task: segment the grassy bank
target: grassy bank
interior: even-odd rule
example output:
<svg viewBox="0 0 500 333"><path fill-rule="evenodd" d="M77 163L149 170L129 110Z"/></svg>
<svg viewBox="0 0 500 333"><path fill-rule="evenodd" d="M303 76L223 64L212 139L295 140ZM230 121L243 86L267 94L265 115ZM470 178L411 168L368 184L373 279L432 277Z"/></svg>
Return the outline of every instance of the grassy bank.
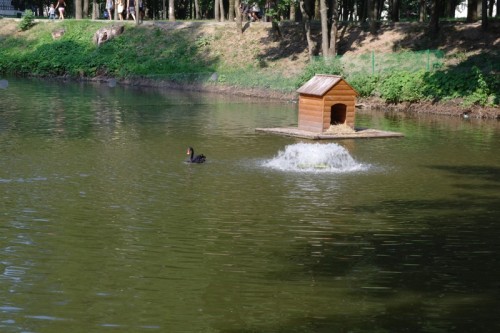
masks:
<svg viewBox="0 0 500 333"><path fill-rule="evenodd" d="M485 43L481 49L467 50L468 44L453 49L453 40L428 40L419 27L409 26L408 30L386 28L390 32L398 31L403 34L398 41L398 55L412 53L411 45L416 45L420 48L433 47L443 49L443 59L431 68L392 68L384 72L372 69L361 71L359 63L366 55L361 52L371 49L361 27L346 27L339 45L344 54L342 58L326 61L309 61L306 44L302 37L300 24L284 24L281 29L281 39L276 35L269 24L261 23L247 26L243 35L237 33L234 23L194 22L148 22L139 26L125 22L125 33L97 47L93 41L94 33L100 28L111 25L108 21L70 20L51 22L41 20L25 31L19 31L20 21L3 19L0 22L0 73L24 76L115 79L130 82L164 83L226 89L257 90L276 93L293 94L296 88L316 73L331 73L345 76L363 97L376 97L388 103L454 101L456 105L467 107L475 105L494 107L500 103L500 58L498 43ZM63 38L53 39L52 32L64 30ZM372 50L390 53L381 46L372 45ZM471 40L477 45L481 45L475 35ZM357 40L349 41L350 35L357 35ZM404 37L408 40L408 47L404 43Z"/></svg>
<svg viewBox="0 0 500 333"><path fill-rule="evenodd" d="M255 39L243 37L234 47L222 45L224 40L232 40L239 39L233 25L219 24L184 23L173 25L159 23L136 26L130 23L125 23L125 29L122 35L98 47L93 42L94 33L100 28L111 25L109 22L103 22L66 20L62 22L40 21L27 31L19 32L11 21L8 29L2 28L2 48L0 52L0 72L5 74L80 78L111 77L121 80L137 79L188 84L219 84L267 88L279 91L294 91L296 82L294 75L283 75L282 68L270 68L275 66L267 66L263 69L254 45ZM64 29L64 37L53 41L52 32ZM7 20L0 20L0 25ZM259 27L262 33L264 27Z"/></svg>

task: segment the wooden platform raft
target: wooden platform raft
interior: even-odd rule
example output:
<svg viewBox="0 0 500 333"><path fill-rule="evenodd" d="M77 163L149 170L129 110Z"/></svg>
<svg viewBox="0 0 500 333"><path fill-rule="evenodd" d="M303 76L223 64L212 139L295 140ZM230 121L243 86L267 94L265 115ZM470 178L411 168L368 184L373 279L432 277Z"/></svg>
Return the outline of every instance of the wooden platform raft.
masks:
<svg viewBox="0 0 500 333"><path fill-rule="evenodd" d="M355 89L346 82L341 76L317 74L296 91L299 93L298 110L298 128L257 128L256 131L316 140L339 139L372 138L403 137L401 133L370 129L355 128L356 98L358 94Z"/></svg>
<svg viewBox="0 0 500 333"><path fill-rule="evenodd" d="M286 136L295 137L313 140L330 140L349 139L372 138L380 138L401 137L405 136L402 133L378 130L374 129L356 128L355 129L354 133L335 134L333 133L320 133L303 130L296 128L289 127L287 128L284 127L280 128L256 128L256 132L262 132Z"/></svg>

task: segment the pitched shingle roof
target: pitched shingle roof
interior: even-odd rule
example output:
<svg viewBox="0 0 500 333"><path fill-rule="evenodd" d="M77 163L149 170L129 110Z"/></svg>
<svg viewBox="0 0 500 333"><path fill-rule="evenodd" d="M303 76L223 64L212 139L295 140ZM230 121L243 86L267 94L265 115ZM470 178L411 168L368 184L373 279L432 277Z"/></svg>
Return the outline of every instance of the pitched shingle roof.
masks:
<svg viewBox="0 0 500 333"><path fill-rule="evenodd" d="M327 92L341 80L342 80L342 76L334 75L317 74L296 91L300 94L307 94L317 96L323 96Z"/></svg>

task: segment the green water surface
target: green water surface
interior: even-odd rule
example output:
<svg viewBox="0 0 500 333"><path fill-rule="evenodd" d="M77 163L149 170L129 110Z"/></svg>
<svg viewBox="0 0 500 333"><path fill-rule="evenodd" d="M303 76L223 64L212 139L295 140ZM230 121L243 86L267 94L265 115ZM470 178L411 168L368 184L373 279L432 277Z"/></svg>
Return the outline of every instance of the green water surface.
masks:
<svg viewBox="0 0 500 333"><path fill-rule="evenodd" d="M255 128L296 125L297 104L189 92L32 80L10 79L8 88L0 90L0 332L60 333L129 332L500 332L498 313L500 299L500 127L498 121L482 121L364 111L357 115L356 125L405 133L404 138L337 141L365 169L352 172L301 172L271 169L264 164L288 146L309 141L254 132ZM184 164L188 145L208 157L204 165Z"/></svg>

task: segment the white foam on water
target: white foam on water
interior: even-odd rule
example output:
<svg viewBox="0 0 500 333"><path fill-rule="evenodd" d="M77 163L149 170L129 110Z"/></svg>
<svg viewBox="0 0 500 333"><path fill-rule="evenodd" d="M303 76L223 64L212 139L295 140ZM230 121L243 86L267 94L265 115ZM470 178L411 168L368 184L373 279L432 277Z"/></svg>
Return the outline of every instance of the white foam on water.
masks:
<svg viewBox="0 0 500 333"><path fill-rule="evenodd" d="M370 165L357 162L349 153L345 148L335 143L322 144L322 143L299 143L286 146L284 151L279 151L277 156L263 162L262 166L281 171L332 173L343 173L350 172L365 171L369 169Z"/></svg>

